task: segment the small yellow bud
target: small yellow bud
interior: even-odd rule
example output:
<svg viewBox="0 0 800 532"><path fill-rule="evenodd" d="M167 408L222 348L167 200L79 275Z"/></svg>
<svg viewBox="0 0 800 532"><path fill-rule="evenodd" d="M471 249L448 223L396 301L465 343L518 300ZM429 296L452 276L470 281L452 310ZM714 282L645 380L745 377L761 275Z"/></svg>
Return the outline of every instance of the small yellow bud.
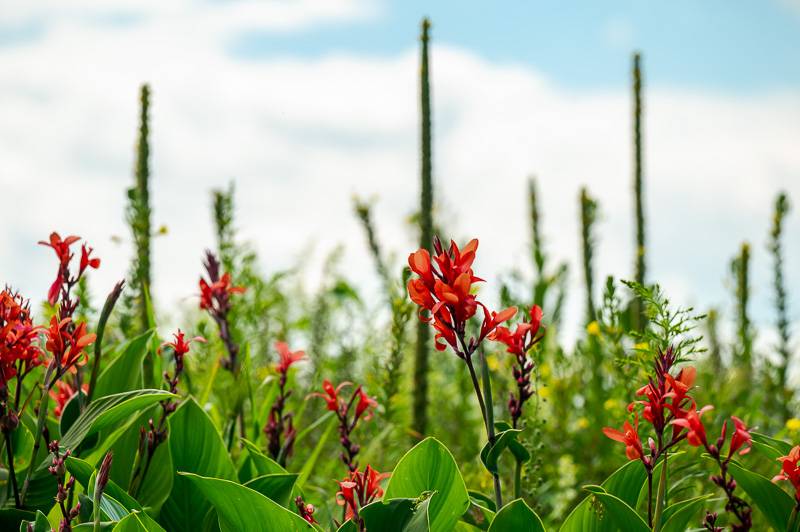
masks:
<svg viewBox="0 0 800 532"><path fill-rule="evenodd" d="M597 321L592 321L587 325L586 330L589 335L594 336L600 336L601 331L599 325Z"/></svg>

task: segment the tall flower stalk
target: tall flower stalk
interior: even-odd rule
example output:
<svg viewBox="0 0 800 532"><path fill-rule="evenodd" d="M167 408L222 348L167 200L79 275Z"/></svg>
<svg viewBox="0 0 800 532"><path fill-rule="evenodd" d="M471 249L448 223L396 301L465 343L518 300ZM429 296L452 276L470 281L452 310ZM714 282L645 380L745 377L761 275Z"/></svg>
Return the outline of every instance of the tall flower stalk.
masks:
<svg viewBox="0 0 800 532"><path fill-rule="evenodd" d="M492 405L487 403L486 392L490 391L490 386L482 387L476 372L473 357L482 343L497 327L516 313L516 308L508 308L498 313L491 311L477 299L472 290L474 284L483 280L474 275L472 268L479 242L473 239L460 250L454 241L446 251L438 238L434 237L434 263L427 249L422 248L410 255L408 260L410 268L418 276L408 281L407 289L410 297L420 308L420 320L431 324L436 331L435 346L437 350L444 351L449 347L467 366L490 444L495 445L495 430L490 409ZM479 306L483 313L483 320L477 337L467 332L467 324L476 314ZM497 508L502 507L502 491L498 473L492 472Z"/></svg>
<svg viewBox="0 0 800 532"><path fill-rule="evenodd" d="M343 382L336 386L326 379L323 383L323 393L313 393L312 396L321 397L326 401L326 408L336 414L338 421L338 428L340 439L340 444L343 450L339 457L351 473L358 469L357 456L361 447L352 440L352 434L361 419L367 420L372 417L372 413L377 404L374 398L367 395L362 386L357 386L350 395L349 399L341 394L342 390L352 385L350 382Z"/></svg>
<svg viewBox="0 0 800 532"><path fill-rule="evenodd" d="M285 466L287 458L291 455L296 435L296 430L293 425L293 413L285 412L286 402L293 391L287 390L288 372L291 366L295 363L306 359L304 351L291 351L285 342L275 342L275 348L279 355L279 362L274 366L279 378L278 385L278 393L270 409L268 419L263 430L267 439L267 449L272 458L278 462L281 466Z"/></svg>

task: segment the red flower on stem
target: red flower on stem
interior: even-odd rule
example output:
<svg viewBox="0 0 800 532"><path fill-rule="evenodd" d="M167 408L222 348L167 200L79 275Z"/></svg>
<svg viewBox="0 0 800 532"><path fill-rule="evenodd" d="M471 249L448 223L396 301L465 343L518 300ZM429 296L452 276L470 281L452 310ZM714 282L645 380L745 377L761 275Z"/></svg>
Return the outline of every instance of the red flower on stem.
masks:
<svg viewBox="0 0 800 532"><path fill-rule="evenodd" d="M77 393L76 389L74 388L68 383L61 380L56 381L56 390L49 390L49 395L55 401L56 405L53 411L55 417L59 420L66 405ZM88 384L84 383L81 387L82 393L88 393Z"/></svg>
<svg viewBox="0 0 800 532"><path fill-rule="evenodd" d="M314 393L310 396L322 397L326 402L327 409L336 413L339 423L340 444L344 447L340 457L350 471L356 471L358 465L355 459L361 447L351 440L351 434L355 429L360 419L371 419L373 409L377 407L377 401L367 395L362 386L357 386L348 399L340 395L341 390L352 383L344 382L335 387L327 378L323 383L323 393Z"/></svg>
<svg viewBox="0 0 800 532"><path fill-rule="evenodd" d="M800 446L794 446L790 451L788 455L776 459L781 462L781 472L773 478L773 482L782 481L789 481L792 485L795 491L795 499L800 505L800 467L798 464L800 461Z"/></svg>
<svg viewBox="0 0 800 532"><path fill-rule="evenodd" d="M278 341L273 344L279 356L279 361L274 368L279 375L279 391L271 407L267 422L263 430L267 439L267 447L270 454L280 465L285 466L286 460L292 453L296 430L293 426L293 413L284 413L286 401L292 392L286 389L288 378L288 371L293 364L306 358L304 350L292 352L287 343Z"/></svg>
<svg viewBox="0 0 800 532"><path fill-rule="evenodd" d="M692 446L699 446L708 447L708 445L705 428L701 420L701 416L707 411L714 408L710 405L705 406L698 411L694 405L686 412L684 417L674 419L671 423L679 427L687 429L686 439L688 444Z"/></svg>
<svg viewBox="0 0 800 532"><path fill-rule="evenodd" d="M75 366L84 364L89 357L83 349L95 342L96 334L86 332L86 322L81 322L75 328L71 327L71 317L60 320L53 316L46 332L46 348L52 355L59 377L69 370L73 370Z"/></svg>
<svg viewBox="0 0 800 532"><path fill-rule="evenodd" d="M231 309L230 295L235 294L242 294L246 288L232 285L230 273L220 274L220 263L214 254L210 251L206 251L206 259L204 263L208 279L201 276L199 281L200 295L200 308L207 311L218 325L220 337L224 344L228 353L228 358L222 360L222 366L232 372L238 372L238 363L237 359L239 347L233 339L231 333L228 315Z"/></svg>
<svg viewBox="0 0 800 532"><path fill-rule="evenodd" d="M603 433L611 439L625 444L626 448L626 456L631 460L639 459L647 462L647 458L644 453L643 448L638 431L638 414L633 425L629 422L625 420L622 431L608 427L603 428Z"/></svg>
<svg viewBox="0 0 800 532"><path fill-rule="evenodd" d="M100 266L100 258L89 258L93 248L89 248L84 244L82 247L82 253L80 267L78 274L73 278L70 277L69 266L73 255L70 249L71 245L80 240L80 237L72 235L63 240L57 232L52 232L48 241L39 241L39 244L52 248L57 256L59 264L55 281L52 284L48 292L48 301L50 305L54 305L58 302L60 294L63 299L69 299L69 291L73 285L77 283L80 278L88 267L96 269ZM72 314L71 312L62 316L62 318Z"/></svg>
<svg viewBox="0 0 800 532"><path fill-rule="evenodd" d="M391 475L387 473L379 473L368 465L363 472L356 470L351 471L346 479L338 482L340 490L337 494L337 503L345 508L345 520L353 519L362 531L363 523L358 515L360 509L383 495L383 490L380 485L381 481Z"/></svg>
<svg viewBox="0 0 800 532"><path fill-rule="evenodd" d="M5 387L8 380L15 376L20 380L32 369L42 363L41 356L41 351L38 345L38 333L41 327L33 325L29 305L21 295L12 292L7 288L0 292L0 387Z"/></svg>

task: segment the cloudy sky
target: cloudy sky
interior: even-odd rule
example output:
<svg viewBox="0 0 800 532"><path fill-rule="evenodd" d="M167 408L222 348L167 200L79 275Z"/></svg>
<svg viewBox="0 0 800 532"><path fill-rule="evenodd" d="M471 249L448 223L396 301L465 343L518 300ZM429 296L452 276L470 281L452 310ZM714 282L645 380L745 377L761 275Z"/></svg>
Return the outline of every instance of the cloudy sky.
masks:
<svg viewBox="0 0 800 532"><path fill-rule="evenodd" d="M481 238L478 268L489 280L513 267L528 268L526 178L535 173L540 182L548 250L574 266L569 314L577 327L582 290L578 274L577 196L584 184L600 201L598 275L630 276L633 261L629 75L631 51L643 51L646 82L646 153L649 271L677 302L730 311L729 260L744 239L753 244L753 310L759 324L771 323L770 260L765 248L774 197L782 189L800 204L800 4L797 0L676 2L522 2L343 0L78 0L0 1L0 282L13 284L35 299L44 297L55 267L49 251L34 244L54 229L87 237L105 262L95 278L95 291L102 294L127 271L130 252L124 219L125 189L131 182L139 84L152 84L152 194L155 223L170 230L154 244L155 292L161 309L170 309L194 294L203 248L213 244L209 191L235 180L238 191L238 225L242 236L254 243L266 272L286 267L310 250L312 266L339 242L347 246L343 266L367 291L376 284L351 205L353 194L373 199L380 238L400 258L414 246L406 220L416 207L418 190L417 41L420 17L433 19L434 174L436 199L443 222L460 236ZM800 293L800 213L793 212L787 223L787 272L792 295ZM792 316L800 316L800 297L792 297Z"/></svg>

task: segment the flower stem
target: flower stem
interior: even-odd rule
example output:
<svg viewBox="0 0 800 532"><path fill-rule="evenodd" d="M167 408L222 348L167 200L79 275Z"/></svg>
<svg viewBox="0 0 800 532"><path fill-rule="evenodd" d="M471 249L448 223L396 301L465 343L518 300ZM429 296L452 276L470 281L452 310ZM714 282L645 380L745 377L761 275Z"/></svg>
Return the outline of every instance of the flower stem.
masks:
<svg viewBox="0 0 800 532"><path fill-rule="evenodd" d="M14 465L14 460L11 437L9 431L5 430L4 434L8 460L8 471L11 481L13 489L16 508L20 508L20 498Z"/></svg>
<svg viewBox="0 0 800 532"><path fill-rule="evenodd" d="M20 505L24 504L31 478L33 470L36 469L35 462L41 442L45 425L49 397L48 393L51 385L50 379L56 367L55 359L48 366L44 377L37 421L36 432L34 436L34 443L32 452L22 490L20 496Z"/></svg>
<svg viewBox="0 0 800 532"><path fill-rule="evenodd" d="M483 392L485 400L485 409L487 433L490 442L493 446L495 442L495 433L492 404L493 406L490 375L485 355L482 349L479 349L478 352L481 365ZM502 494L499 476L497 473L493 473L495 497L498 510L502 507Z"/></svg>
<svg viewBox="0 0 800 532"><path fill-rule="evenodd" d="M668 454L665 450L661 470L658 488L655 512L654 521L652 524L654 532L659 532L661 529L661 524L666 492L667 476L667 462Z"/></svg>
<svg viewBox="0 0 800 532"><path fill-rule="evenodd" d="M522 461L515 457L516 463L515 467L514 488L514 498L517 499L521 497L521 481L522 465L523 465Z"/></svg>

